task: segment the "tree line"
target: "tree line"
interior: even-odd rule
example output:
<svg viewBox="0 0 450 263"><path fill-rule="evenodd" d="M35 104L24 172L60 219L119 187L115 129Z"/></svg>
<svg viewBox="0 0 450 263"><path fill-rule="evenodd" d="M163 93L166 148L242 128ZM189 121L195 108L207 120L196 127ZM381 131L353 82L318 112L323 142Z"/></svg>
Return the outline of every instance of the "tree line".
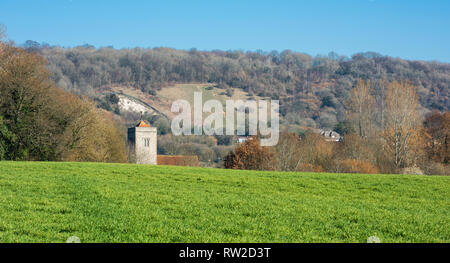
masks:
<svg viewBox="0 0 450 263"><path fill-rule="evenodd" d="M278 145L272 148L261 147L257 138L253 138L238 146L225 157L224 168L237 169L328 172L371 173L441 174L450 175L450 111L442 113L436 110L426 114L424 119L421 111L416 87L406 82L385 82L382 88L384 92L380 103L376 103L377 99L370 81L359 80L355 88L351 90L347 108L349 108L342 142L328 142L320 135L311 131L301 136L295 133L282 132Z"/></svg>
<svg viewBox="0 0 450 263"><path fill-rule="evenodd" d="M11 45L0 42L0 160L68 161L124 162L127 160L125 142L122 130L118 129L115 118L112 114L98 109L92 101L85 97L79 97L56 86L51 78L51 74L47 69L47 62L42 56Z"/></svg>
<svg viewBox="0 0 450 263"><path fill-rule="evenodd" d="M417 61L411 61L385 56L371 52L355 54L351 57L340 56L334 53L324 56L312 56L287 50L282 52L202 51L193 49L188 51L165 48L146 49L142 48L116 50L111 47L97 48L87 45L71 48L64 48L39 44L29 40L25 46L28 51L40 53L48 60L52 78L58 86L75 93L95 97L97 89L114 85L131 86L153 95L161 88L174 83L215 83L218 87L226 89L226 93L232 95L235 89L241 89L251 94L280 100L281 106L280 110L287 124L317 128L332 128L340 122L344 121L346 112L345 101L350 96L350 92L360 79L370 80L375 94L383 94L383 82L406 81L417 87L417 93L420 103L424 109L431 110L448 111L450 104L449 99L450 65L445 63Z"/></svg>
<svg viewBox="0 0 450 263"><path fill-rule="evenodd" d="M95 95L96 89L111 85L130 85L150 93L172 83L187 82L211 82L232 92L236 87L252 94L280 99L285 130L277 147L270 149L258 149L256 156L265 164L264 169L295 171L376 172L401 172L406 169L417 168L426 173L441 173L448 168L449 109L448 90L450 79L450 65L442 63L400 60L373 53L356 54L350 58L332 55L315 57L289 51L268 53L262 52L177 50L164 48L116 50L112 48L95 48L91 46L63 48L28 42L23 50L10 44L0 44L0 159L19 160L49 160L126 162L126 152L123 119L112 112L101 110L91 99L108 104ZM246 169L249 161L259 163L246 153L250 150L241 147L257 144L257 140L239 146L227 156L232 144L229 137L175 138L170 134L167 121L158 118L148 117L153 124L162 126L158 152L168 154L196 154L202 162L224 163L227 168ZM320 136L310 131L308 127L332 128L345 136L342 143L326 143ZM289 124L307 127L302 132L290 133ZM257 165L251 164L250 169L262 169ZM247 157L239 159L242 154Z"/></svg>

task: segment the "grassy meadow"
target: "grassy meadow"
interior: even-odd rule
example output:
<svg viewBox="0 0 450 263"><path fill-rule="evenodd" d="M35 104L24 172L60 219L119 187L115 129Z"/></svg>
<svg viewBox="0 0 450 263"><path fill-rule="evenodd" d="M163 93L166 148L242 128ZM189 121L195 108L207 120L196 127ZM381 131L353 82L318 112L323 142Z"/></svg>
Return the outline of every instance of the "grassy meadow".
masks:
<svg viewBox="0 0 450 263"><path fill-rule="evenodd" d="M0 162L0 242L65 242L69 236L78 236L83 243L90 242L365 242L369 236L378 236L382 242L450 242L450 177L436 176L335 174L235 171L216 169L120 164L16 162Z"/></svg>

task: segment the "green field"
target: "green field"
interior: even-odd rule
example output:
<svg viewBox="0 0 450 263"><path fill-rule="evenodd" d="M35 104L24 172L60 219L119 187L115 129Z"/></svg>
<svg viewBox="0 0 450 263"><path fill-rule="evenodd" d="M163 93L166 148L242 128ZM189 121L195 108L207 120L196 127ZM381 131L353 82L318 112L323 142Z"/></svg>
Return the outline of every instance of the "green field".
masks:
<svg viewBox="0 0 450 263"><path fill-rule="evenodd" d="M372 175L293 173L238 171L215 169L158 166L143 166L123 164L4 162L0 162L0 242L65 242L68 237L77 236L84 242L365 242L369 236L377 235L383 242L450 242L450 177L436 177L401 175Z"/></svg>

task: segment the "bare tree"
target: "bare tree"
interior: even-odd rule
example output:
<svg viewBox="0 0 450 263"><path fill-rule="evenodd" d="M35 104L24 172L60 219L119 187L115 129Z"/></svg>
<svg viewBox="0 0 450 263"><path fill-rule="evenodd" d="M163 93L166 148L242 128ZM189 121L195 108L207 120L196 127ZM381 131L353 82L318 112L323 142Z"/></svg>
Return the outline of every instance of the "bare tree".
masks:
<svg viewBox="0 0 450 263"><path fill-rule="evenodd" d="M388 159L397 169L405 167L409 165L413 165L420 152L420 148L421 124L418 99L414 86L405 83L393 82L387 88L385 103L385 128L382 134L384 141L384 147L385 153Z"/></svg>
<svg viewBox="0 0 450 263"><path fill-rule="evenodd" d="M366 82L360 79L357 84L356 87L351 90L350 95L349 108L351 113L350 118L354 124L357 130L357 133L362 137L367 137L373 135L372 133L374 124L375 110L374 108L375 104L375 100L371 94L370 81Z"/></svg>
<svg viewBox="0 0 450 263"><path fill-rule="evenodd" d="M385 80L382 80L377 82L377 86L375 90L376 94L375 96L378 108L378 114L377 118L378 122L377 124L382 131L384 129L385 117L385 101L387 89L387 84Z"/></svg>
<svg viewBox="0 0 450 263"><path fill-rule="evenodd" d="M275 151L275 155L277 158L277 169L284 171L296 171L303 159L301 154L300 147L300 139L298 135L294 133L281 132L279 141L277 145L274 149Z"/></svg>

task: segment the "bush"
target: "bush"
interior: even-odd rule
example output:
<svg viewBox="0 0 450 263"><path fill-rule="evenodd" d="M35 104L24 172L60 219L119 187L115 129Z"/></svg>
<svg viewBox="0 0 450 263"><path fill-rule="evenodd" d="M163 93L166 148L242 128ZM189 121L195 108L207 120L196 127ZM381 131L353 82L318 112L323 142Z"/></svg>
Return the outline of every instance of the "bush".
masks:
<svg viewBox="0 0 450 263"><path fill-rule="evenodd" d="M360 160L347 159L339 162L339 165L341 172L350 173L359 173L372 174L376 174L380 171L369 162L368 161Z"/></svg>
<svg viewBox="0 0 450 263"><path fill-rule="evenodd" d="M214 145L213 150L215 154L215 158L214 162L218 164L222 164L218 167L223 167L223 161L230 151L231 151L235 148L232 146L225 146L221 145L219 146L215 146Z"/></svg>
<svg viewBox="0 0 450 263"><path fill-rule="evenodd" d="M334 126L334 131L340 134L341 136L349 134L355 133L355 130L351 123L352 122L346 121L342 121L338 123Z"/></svg>
<svg viewBox="0 0 450 263"><path fill-rule="evenodd" d="M325 171L322 166L318 165L316 165L305 163L306 164L301 164L297 169L297 171L302 172L325 172Z"/></svg>
<svg viewBox="0 0 450 263"><path fill-rule="evenodd" d="M273 154L269 150L269 149L260 145L259 141L256 137L252 137L244 143L238 145L235 150L231 152L225 157L224 164L224 168L229 169L254 170L273 170L274 165L273 162Z"/></svg>
<svg viewBox="0 0 450 263"><path fill-rule="evenodd" d="M5 156L8 151L8 149L7 148L9 143L14 142L14 138L12 133L10 133L7 127L3 122L3 118L4 117L0 116L0 160L6 159L5 158Z"/></svg>
<svg viewBox="0 0 450 263"><path fill-rule="evenodd" d="M450 165L446 165L441 163L435 162L430 161L426 166L422 168L427 175L450 175Z"/></svg>
<svg viewBox="0 0 450 263"><path fill-rule="evenodd" d="M406 167L401 170L401 173L407 175L422 175L424 174L422 170L418 167Z"/></svg>

